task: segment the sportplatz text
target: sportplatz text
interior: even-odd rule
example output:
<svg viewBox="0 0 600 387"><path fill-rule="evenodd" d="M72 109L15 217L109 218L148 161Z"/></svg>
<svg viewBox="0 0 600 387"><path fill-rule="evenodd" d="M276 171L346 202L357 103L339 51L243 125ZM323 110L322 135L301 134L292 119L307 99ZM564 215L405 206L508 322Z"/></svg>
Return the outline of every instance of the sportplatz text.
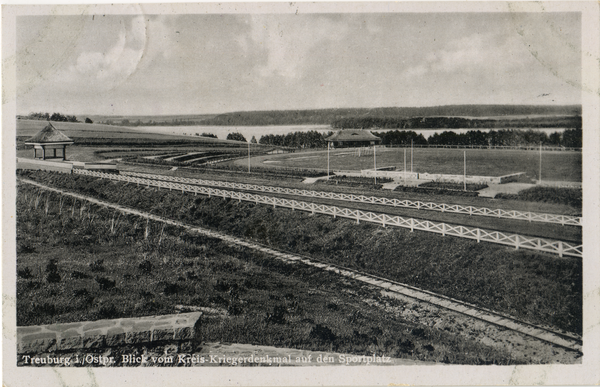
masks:
<svg viewBox="0 0 600 387"><path fill-rule="evenodd" d="M185 354L154 356L127 354L121 356L121 364L117 364L116 358L96 355L77 355L73 357L59 356L33 356L25 355L21 360L22 365L46 366L51 365L68 366L72 365L87 366L111 366L120 365L125 366L134 365L171 365L175 366L198 365L226 365L235 366L239 365L308 364L314 363L319 364L373 365L391 363L391 358L386 356L370 355L350 355L340 354L336 357L326 354L299 356L288 355L284 356L257 355L239 356Z"/></svg>

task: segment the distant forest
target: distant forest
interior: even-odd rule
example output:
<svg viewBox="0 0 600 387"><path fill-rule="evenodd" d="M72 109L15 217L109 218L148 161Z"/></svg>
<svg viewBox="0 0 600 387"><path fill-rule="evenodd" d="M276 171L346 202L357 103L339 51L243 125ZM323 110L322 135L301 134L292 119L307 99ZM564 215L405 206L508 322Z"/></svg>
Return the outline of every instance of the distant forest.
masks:
<svg viewBox="0 0 600 387"><path fill-rule="evenodd" d="M190 126L194 125L215 126L259 126L282 125L330 125L334 128L359 128L412 129L435 128L508 128L563 127L576 128L581 127L581 105L564 105L560 106L538 105L444 105L446 106L423 107L353 108L298 110L234 112L215 115L199 114L175 115L163 116L159 115L131 116L102 116L88 115L86 120L110 125L133 126ZM23 118L36 119L65 120L78 123L76 116L66 116L59 113L33 113Z"/></svg>
<svg viewBox="0 0 600 387"><path fill-rule="evenodd" d="M371 131L374 135L382 139L382 145L397 146L424 145L482 146L536 146L540 144L547 146L582 148L582 128L564 130L564 132L554 132L549 135L541 131L531 130L520 130L506 129L483 132L479 130L472 130L460 135L451 131L445 131L441 134L435 133L428 138L413 131L396 130L381 132ZM258 140L259 144L296 148L323 148L327 146L326 138L334 133L330 132L325 135L315 131L289 133L285 135L265 135Z"/></svg>
<svg viewBox="0 0 600 387"><path fill-rule="evenodd" d="M462 117L466 120L472 117L486 117L536 115L557 116L581 116L581 105L550 106L544 105L445 105L447 106L423 107L362 108L270 111L236 112L223 114L200 121L200 125L219 125L223 126L240 125L252 126L275 125L293 125L310 124L331 125L336 128L371 128L375 127L388 128L404 128L404 124L409 122L413 125L418 125L419 121L427 122L431 117L448 119L448 125L457 125L460 120L453 120L449 118ZM490 126L499 120L481 120L491 122L485 125L472 127L491 128L498 126ZM548 123L554 122L558 117L545 117ZM533 124L544 124L541 120L537 123L529 122ZM422 128L419 126L410 126L414 128ZM447 126L454 128L458 126Z"/></svg>

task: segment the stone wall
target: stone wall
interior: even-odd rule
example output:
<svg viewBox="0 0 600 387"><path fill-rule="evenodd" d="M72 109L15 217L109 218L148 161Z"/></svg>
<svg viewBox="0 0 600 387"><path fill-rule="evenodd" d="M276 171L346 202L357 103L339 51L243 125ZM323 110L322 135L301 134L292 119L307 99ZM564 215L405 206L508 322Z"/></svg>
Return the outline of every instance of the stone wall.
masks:
<svg viewBox="0 0 600 387"><path fill-rule="evenodd" d="M111 319L70 323L21 327L17 327L17 340L18 346L17 350L18 354L37 353L87 348L97 348L170 340L185 340L194 339L196 332L195 326L203 312L194 312L178 314L133 318Z"/></svg>

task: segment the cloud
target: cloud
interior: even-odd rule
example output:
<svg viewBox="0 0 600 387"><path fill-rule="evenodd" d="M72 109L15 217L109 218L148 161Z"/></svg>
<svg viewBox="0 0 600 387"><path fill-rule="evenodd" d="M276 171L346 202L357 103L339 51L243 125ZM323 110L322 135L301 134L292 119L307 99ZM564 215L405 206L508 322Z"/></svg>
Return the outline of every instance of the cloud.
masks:
<svg viewBox="0 0 600 387"><path fill-rule="evenodd" d="M302 75L302 69L312 48L327 41L338 41L344 38L349 30L346 23L325 17L305 16L275 17L268 15L252 15L252 23L251 38L254 43L267 52L266 63L259 67L259 73L263 78L275 75L294 80Z"/></svg>
<svg viewBox="0 0 600 387"><path fill-rule="evenodd" d="M118 36L115 42L105 52L95 51L84 51L80 53L76 60L76 64L69 66L68 76L72 82L79 82L85 80L102 89L110 89L121 83L135 72L144 52L146 45L146 27L143 16L139 16L132 19L129 28L124 27L118 32Z"/></svg>

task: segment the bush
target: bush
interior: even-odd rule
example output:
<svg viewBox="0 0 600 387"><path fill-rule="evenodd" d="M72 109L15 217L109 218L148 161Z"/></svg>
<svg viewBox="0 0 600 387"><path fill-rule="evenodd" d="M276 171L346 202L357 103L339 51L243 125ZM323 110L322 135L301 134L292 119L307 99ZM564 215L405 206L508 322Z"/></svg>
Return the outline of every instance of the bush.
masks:
<svg viewBox="0 0 600 387"><path fill-rule="evenodd" d="M48 273L46 277L47 282L52 283L57 283L61 281L61 277L59 273L58 272L57 260L55 259L51 259L48 263L46 267L46 272Z"/></svg>
<svg viewBox="0 0 600 387"><path fill-rule="evenodd" d="M164 294L168 296L169 295L177 294L178 293L182 290L180 286L177 284L175 284L167 283L164 288Z"/></svg>
<svg viewBox="0 0 600 387"><path fill-rule="evenodd" d="M97 260L89 264L90 270L93 272L101 272L105 270L104 265L104 260Z"/></svg>
<svg viewBox="0 0 600 387"><path fill-rule="evenodd" d="M153 266L151 262L147 260L145 260L137 266L143 272L147 274L151 273Z"/></svg>
<svg viewBox="0 0 600 387"><path fill-rule="evenodd" d="M337 336L332 332L330 328L318 324L312 328L309 334L309 339L314 340L321 342L327 342L331 343L337 339Z"/></svg>
<svg viewBox="0 0 600 387"><path fill-rule="evenodd" d="M109 290L115 287L116 281L108 279L109 278L103 277L96 277L95 280L99 285L101 290Z"/></svg>
<svg viewBox="0 0 600 387"><path fill-rule="evenodd" d="M33 275L30 268L28 267L25 268L17 271L17 274L20 278L27 279L33 278Z"/></svg>

